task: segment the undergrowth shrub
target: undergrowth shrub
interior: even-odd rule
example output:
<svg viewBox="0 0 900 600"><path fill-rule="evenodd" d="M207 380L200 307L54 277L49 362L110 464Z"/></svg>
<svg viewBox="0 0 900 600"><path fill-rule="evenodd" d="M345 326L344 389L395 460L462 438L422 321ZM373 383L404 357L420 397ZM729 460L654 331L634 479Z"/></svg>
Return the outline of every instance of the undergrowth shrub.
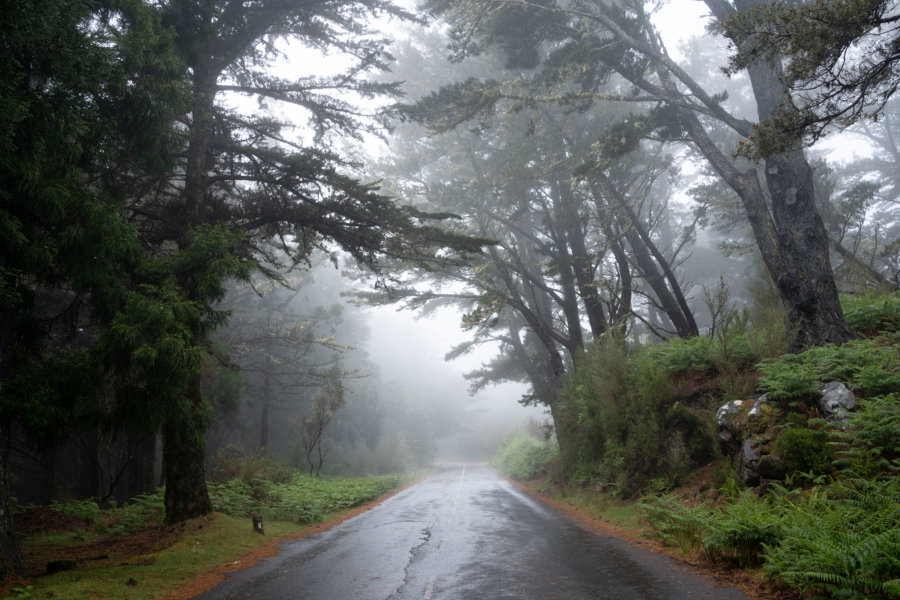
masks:
<svg viewBox="0 0 900 600"><path fill-rule="evenodd" d="M758 367L762 374L759 380L759 387L768 393L771 399L790 405L808 401L817 396L824 382L841 381L858 395L865 397L895 392L900 388L900 336L890 334L876 338L854 340L839 346L824 346L809 349L801 354L787 355L762 362Z"/></svg>
<svg viewBox="0 0 900 600"><path fill-rule="evenodd" d="M650 499L641 505L647 522L665 539L685 551L701 553L712 559L747 567L761 564L771 575L809 597L896 600L900 597L900 422L900 292L886 298L844 299L845 313L853 329L866 336L839 346L827 346L765 360L759 366L759 387L780 405L778 413L788 422L771 446L793 481L804 478L814 486L795 490L772 484L767 493L741 490L731 469L712 472L715 488L729 489L720 505L685 506L675 499ZM824 383L839 380L856 393L860 405L848 423L839 427L811 417L812 401L817 398ZM683 360L689 353L718 367L705 351L715 347L695 341L649 352L662 370L666 364L685 374ZM642 398L631 386L624 392L629 402ZM751 341L756 331L748 331ZM627 452L623 464L629 465ZM641 378L628 380L633 385Z"/></svg>
<svg viewBox="0 0 900 600"><path fill-rule="evenodd" d="M785 533L783 523L778 513L765 498L758 498L754 492L748 490L739 494L734 501L724 505L720 511L710 511L705 526L708 532L702 540L704 551L708 557L728 562L742 568L759 565L764 548L778 543Z"/></svg>
<svg viewBox="0 0 900 600"><path fill-rule="evenodd" d="M860 400L860 409L852 416L849 430L831 433L843 447L835 462L837 466L849 473L867 477L875 477L883 474L896 476L900 471L900 398L895 394Z"/></svg>
<svg viewBox="0 0 900 600"><path fill-rule="evenodd" d="M224 481L234 478L239 478L252 486L254 481L267 481L277 483L285 483L290 481L294 475L294 470L283 460L264 448L252 451L237 445L231 444L220 450L213 463L213 471L214 479Z"/></svg>
<svg viewBox="0 0 900 600"><path fill-rule="evenodd" d="M826 431L810 429L805 427L789 427L782 432L774 443L774 452L782 461L787 474L801 473L815 475L827 474L832 472L835 455L834 449L829 443L829 436Z"/></svg>
<svg viewBox="0 0 900 600"><path fill-rule="evenodd" d="M71 500L64 502L55 502L50 505L50 508L60 511L71 517L77 518L92 522L96 522L100 518L101 510L95 499L90 498L79 500Z"/></svg>
<svg viewBox="0 0 900 600"><path fill-rule="evenodd" d="M309 522L319 520L329 513L350 508L371 500L401 484L403 478L398 475L380 475L355 478L327 477L318 478L297 473L288 483L265 482L266 494L260 495L246 482L237 478L224 482L210 484L210 496L215 510L231 515L246 517L254 513L258 513L269 519L302 522Z"/></svg>
<svg viewBox="0 0 900 600"><path fill-rule="evenodd" d="M883 481L857 480L836 485L822 493L808 494L796 501L785 501L782 506L783 512L784 534L779 542L766 547L764 569L791 586L805 592L815 592L836 598L883 600L900 597L900 502L900 480L892 478Z"/></svg>
<svg viewBox="0 0 900 600"><path fill-rule="evenodd" d="M499 451L492 459L492 465L505 475L515 480L526 481L534 478L543 467L557 455L557 450L555 440L539 440L524 430L512 434L503 442Z"/></svg>
<svg viewBox="0 0 900 600"><path fill-rule="evenodd" d="M576 485L587 485L622 498L632 497L651 484L660 491L679 485L692 470L716 457L713 403L703 399L692 406L675 402L680 385L716 370L718 340L697 337L686 340L674 340L649 347L627 348L615 338L601 338L589 349L560 393L560 402L565 418L557 420L572 441L573 455L561 457L572 475L570 482Z"/></svg>
<svg viewBox="0 0 900 600"><path fill-rule="evenodd" d="M841 302L845 318L849 326L858 333L869 335L886 332L900 332L900 291L889 295L842 296Z"/></svg>
<svg viewBox="0 0 900 600"><path fill-rule="evenodd" d="M652 497L644 499L641 503L640 508L642 517L667 544L678 546L682 553L688 553L701 548L703 538L707 535L710 507L704 504L692 507L671 499L660 497Z"/></svg>

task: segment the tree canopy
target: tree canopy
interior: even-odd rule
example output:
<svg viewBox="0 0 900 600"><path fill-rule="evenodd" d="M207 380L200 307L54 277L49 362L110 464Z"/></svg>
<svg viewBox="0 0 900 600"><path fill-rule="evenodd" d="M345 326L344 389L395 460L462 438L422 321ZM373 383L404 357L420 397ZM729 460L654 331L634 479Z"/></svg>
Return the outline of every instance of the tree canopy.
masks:
<svg viewBox="0 0 900 600"><path fill-rule="evenodd" d="M758 157L787 150L800 142L811 144L832 130L844 128L862 118L877 120L889 100L896 93L900 74L900 18L896 0L865 0L859 1L826 0L812 2L759 4L729 16L721 23L734 51L727 70L733 74L755 63L785 65L779 71L781 80L792 93L782 107L753 131L743 151Z"/></svg>

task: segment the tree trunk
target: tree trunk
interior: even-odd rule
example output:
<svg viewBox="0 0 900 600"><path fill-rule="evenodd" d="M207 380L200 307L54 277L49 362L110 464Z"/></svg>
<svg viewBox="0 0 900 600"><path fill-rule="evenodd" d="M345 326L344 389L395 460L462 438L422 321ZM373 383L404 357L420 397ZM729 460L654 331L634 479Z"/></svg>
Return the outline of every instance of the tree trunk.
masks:
<svg viewBox="0 0 900 600"><path fill-rule="evenodd" d="M4 554L0 558L0 580L10 575L26 576L25 568L21 552L15 535L10 500L10 471L10 445L11 419L7 416L0 419L0 529L0 542Z"/></svg>
<svg viewBox="0 0 900 600"><path fill-rule="evenodd" d="M10 408L3 406L0 415L0 544L2 544L2 556L0 556L0 580L11 574L26 576L23 559L14 531L10 500L10 450L12 419ZM11 356L13 341L13 333L14 311L12 306L0 300L0 395L2 395L4 386L12 371ZM8 289L14 289L15 282L11 276L4 275Z"/></svg>
<svg viewBox="0 0 900 600"><path fill-rule="evenodd" d="M265 371L262 395L262 401L260 431L260 449L268 448L269 440L269 410L271 389L270 374Z"/></svg>
<svg viewBox="0 0 900 600"><path fill-rule="evenodd" d="M562 209L563 231L564 239L571 251L570 257L571 265L593 337L596 338L605 333L608 327L600 297L600 293L594 275L594 267L592 258L588 254L585 241L585 230L579 218L578 203L571 192L571 182L554 179L550 181L552 191Z"/></svg>
<svg viewBox="0 0 900 600"><path fill-rule="evenodd" d="M798 352L805 348L829 343L840 344L854 337L844 318L830 262L827 232L821 219L815 208L812 172L801 150L796 150L787 154L767 157L765 170L766 180L772 200L772 212L778 238L778 248L765 250L778 252L781 258L781 270L772 274L787 309L794 336L789 349L793 352Z"/></svg>
<svg viewBox="0 0 900 600"><path fill-rule="evenodd" d="M601 172L590 185L598 207L599 218L609 218L609 214L621 224L624 238L632 249L632 257L656 296L661 310L667 315L678 336L686 338L696 336L699 332L692 314L681 292L679 284L664 258L655 248L648 246L649 237L612 183ZM615 202L614 206L606 206L607 201Z"/></svg>
<svg viewBox="0 0 900 600"><path fill-rule="evenodd" d="M202 434L205 429L205 422L200 389L200 374L194 374L190 380L187 397L188 408L177 418L170 418L164 427L163 450L166 483L165 494L166 523L170 525L211 513L213 509L206 485L203 440Z"/></svg>
<svg viewBox="0 0 900 600"><path fill-rule="evenodd" d="M815 204L812 171L800 146L786 153L764 157L764 180L771 203L770 213L755 172L740 173L712 143L695 114L685 115L689 134L712 165L741 197L764 262L786 307L790 326L794 333L789 350L796 352L808 347L832 343L840 344L854 337L843 316L828 253L828 236ZM784 106L790 106L790 96L779 78L781 66L776 56L772 61L761 61L750 65L748 71L760 121L771 119ZM728 17L727 5L705 0L715 16L721 20ZM744 12L764 3L760 0L736 0L737 11Z"/></svg>
<svg viewBox="0 0 900 600"><path fill-rule="evenodd" d="M205 480L205 460L203 446L203 433L206 429L202 396L200 390L200 369L190 376L185 401L169 415L163 431L163 457L166 483L165 494L166 522L172 524L213 512ZM191 232L201 221L206 208L206 188L211 159L211 147L214 128L214 103L217 74L207 66L194 66L191 136L187 154L183 200L180 217L179 246L182 250L192 245ZM200 294L193 272L181 276L180 287L187 299L198 300Z"/></svg>

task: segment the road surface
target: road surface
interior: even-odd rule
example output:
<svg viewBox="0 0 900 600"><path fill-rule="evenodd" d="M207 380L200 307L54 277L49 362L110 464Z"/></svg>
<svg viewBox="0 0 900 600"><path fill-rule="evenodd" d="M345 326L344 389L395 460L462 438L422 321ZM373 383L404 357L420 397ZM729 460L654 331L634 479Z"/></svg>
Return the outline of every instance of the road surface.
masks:
<svg viewBox="0 0 900 600"><path fill-rule="evenodd" d="M396 495L371 510L323 532L283 544L281 553L253 568L230 575L227 581L197 598L205 600L552 600L681 600L746 600L750 597L737 590L717 587L712 580L691 573L671 559L624 541L590 532L515 488L484 465L461 465L447 468Z"/></svg>

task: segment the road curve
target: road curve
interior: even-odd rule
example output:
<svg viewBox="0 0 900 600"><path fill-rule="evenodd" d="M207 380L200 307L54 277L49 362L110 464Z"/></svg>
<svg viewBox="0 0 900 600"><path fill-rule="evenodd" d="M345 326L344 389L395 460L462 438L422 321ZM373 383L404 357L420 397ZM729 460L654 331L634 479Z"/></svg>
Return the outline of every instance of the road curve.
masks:
<svg viewBox="0 0 900 600"><path fill-rule="evenodd" d="M211 600L552 600L633 600L746 600L750 597L737 590L717 587L712 580L689 572L674 560L619 539L590 532L515 488L484 465L460 465L447 468L396 495L371 510L323 532L283 544L281 553L253 568L230 575L228 580L196 599Z"/></svg>

